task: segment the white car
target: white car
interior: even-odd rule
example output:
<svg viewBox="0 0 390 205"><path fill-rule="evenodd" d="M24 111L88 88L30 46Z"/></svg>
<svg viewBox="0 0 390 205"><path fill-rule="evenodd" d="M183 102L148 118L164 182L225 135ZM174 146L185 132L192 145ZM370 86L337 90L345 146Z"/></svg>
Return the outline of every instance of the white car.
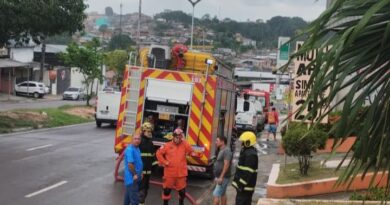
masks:
<svg viewBox="0 0 390 205"><path fill-rule="evenodd" d="M15 94L18 95L31 95L35 98L42 98L45 94L49 93L49 88L44 84L40 82L32 81L25 81L21 83L15 85Z"/></svg>
<svg viewBox="0 0 390 205"><path fill-rule="evenodd" d="M86 98L86 94L83 88L71 87L69 87L63 94L63 100L68 100L66 99L75 100L85 100Z"/></svg>

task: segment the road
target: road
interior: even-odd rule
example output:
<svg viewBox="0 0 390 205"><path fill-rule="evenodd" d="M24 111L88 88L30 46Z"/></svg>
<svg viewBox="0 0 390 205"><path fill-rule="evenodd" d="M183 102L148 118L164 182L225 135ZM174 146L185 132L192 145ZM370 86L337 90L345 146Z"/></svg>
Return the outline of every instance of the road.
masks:
<svg viewBox="0 0 390 205"><path fill-rule="evenodd" d="M0 160L1 164L0 177L0 194L1 204L14 205L26 204L33 205L71 205L75 204L94 205L123 204L124 189L122 182L114 182L113 175L116 154L115 156L113 149L113 143L114 129L108 127L96 128L93 123L22 133L0 135ZM188 192L203 204L210 204L212 181L199 177L193 176L189 178ZM151 186L150 193L145 204L161 204L161 187ZM156 176L154 180L161 180ZM172 194L173 198L176 198L176 194Z"/></svg>

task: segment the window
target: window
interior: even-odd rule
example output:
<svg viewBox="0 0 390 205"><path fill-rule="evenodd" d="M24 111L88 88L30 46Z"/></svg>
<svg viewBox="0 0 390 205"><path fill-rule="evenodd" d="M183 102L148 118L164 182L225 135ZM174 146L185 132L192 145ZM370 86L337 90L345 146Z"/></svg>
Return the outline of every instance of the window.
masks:
<svg viewBox="0 0 390 205"><path fill-rule="evenodd" d="M22 87L27 87L27 83L23 83L18 86Z"/></svg>
<svg viewBox="0 0 390 205"><path fill-rule="evenodd" d="M76 88L73 88L71 87L66 90L68 91L78 91L80 89Z"/></svg>
<svg viewBox="0 0 390 205"><path fill-rule="evenodd" d="M31 87L36 87L36 84L34 83L28 83L28 86Z"/></svg>

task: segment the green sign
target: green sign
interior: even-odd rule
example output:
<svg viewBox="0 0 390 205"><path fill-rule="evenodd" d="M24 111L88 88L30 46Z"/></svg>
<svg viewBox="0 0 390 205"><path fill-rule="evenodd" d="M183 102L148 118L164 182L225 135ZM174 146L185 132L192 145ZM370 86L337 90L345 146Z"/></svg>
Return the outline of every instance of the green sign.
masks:
<svg viewBox="0 0 390 205"><path fill-rule="evenodd" d="M289 44L285 44L281 46L279 52L280 52L279 55L279 59L282 60L286 60L286 62L289 58L289 46L290 48Z"/></svg>

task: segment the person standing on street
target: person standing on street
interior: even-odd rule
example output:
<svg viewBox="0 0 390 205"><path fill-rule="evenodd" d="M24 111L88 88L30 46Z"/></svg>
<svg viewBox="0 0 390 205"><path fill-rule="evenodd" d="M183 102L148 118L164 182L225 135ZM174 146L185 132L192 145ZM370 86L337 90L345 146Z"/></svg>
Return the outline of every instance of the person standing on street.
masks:
<svg viewBox="0 0 390 205"><path fill-rule="evenodd" d="M236 168L236 172L233 179L232 186L236 189L237 193L236 198L236 205L251 205L252 198L255 188L257 179L258 157L256 148L253 146L257 143L256 136L253 132L247 131L242 133L239 139L242 143L242 147L240 153L238 164Z"/></svg>
<svg viewBox="0 0 390 205"><path fill-rule="evenodd" d="M186 182L188 174L187 167L187 163L186 156L189 155L196 157L200 157L199 153L194 152L193 148L184 140L184 136L183 132L180 128L174 130L172 135L173 139L162 146L158 149L156 154L159 164L164 167L163 186L163 190L162 197L164 205L168 205L169 201L171 197L171 192L174 188L179 194L179 205L183 205L186 192L185 188L187 184Z"/></svg>
<svg viewBox="0 0 390 205"><path fill-rule="evenodd" d="M272 107L272 111L270 112L268 112L267 116L269 127L268 125L267 141L269 141L269 137L270 133L272 133L274 137L275 142L276 140L276 135L277 127L279 123L278 114L276 111L275 107Z"/></svg>
<svg viewBox="0 0 390 205"><path fill-rule="evenodd" d="M214 174L215 178L216 186L213 192L214 199L213 202L214 205L226 205L227 203L226 191L229 181L230 175L231 177L230 169L232 154L229 148L229 147L226 146L227 142L227 138L223 136L219 136L216 140L216 144L219 150L218 153L217 158L214 164Z"/></svg>
<svg viewBox="0 0 390 205"><path fill-rule="evenodd" d="M142 178L142 172L143 166L140 152L139 147L141 141L141 137L138 135L134 135L132 138L132 143L128 145L125 150L124 157L124 181L126 189L124 201L124 205L139 205L139 182Z"/></svg>
<svg viewBox="0 0 390 205"><path fill-rule="evenodd" d="M148 122L146 122L142 125L141 130L142 128L141 135L141 142L139 146L140 151L143 165L143 173L142 171L143 176L139 188L139 201L140 205L143 205L147 196L149 187L150 178L152 170L152 166L158 163L156 162L155 157L155 151L154 146L152 140L152 133L153 129L152 125Z"/></svg>

